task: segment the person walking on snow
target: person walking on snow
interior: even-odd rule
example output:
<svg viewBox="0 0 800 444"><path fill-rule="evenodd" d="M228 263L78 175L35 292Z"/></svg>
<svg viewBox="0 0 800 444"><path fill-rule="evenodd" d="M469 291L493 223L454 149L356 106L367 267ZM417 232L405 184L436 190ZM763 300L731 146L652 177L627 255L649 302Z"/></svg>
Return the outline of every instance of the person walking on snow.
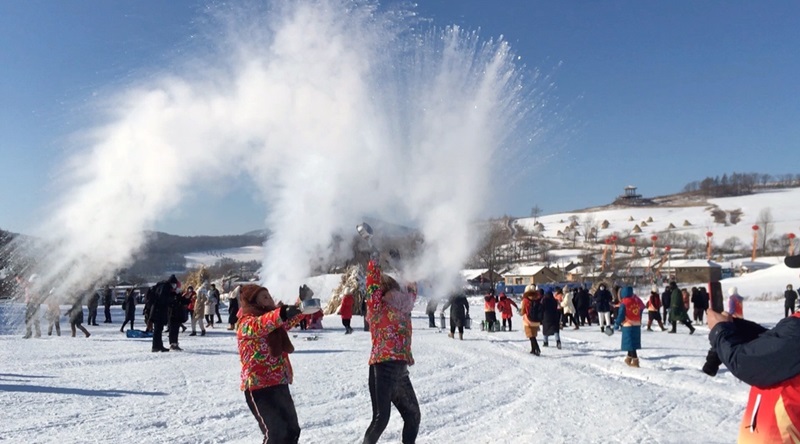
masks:
<svg viewBox="0 0 800 444"><path fill-rule="evenodd" d="M268 289L254 284L243 285L240 292L240 312L237 334L238 349L241 365L241 388L248 406L264 436L263 443L298 443L301 431L294 402L289 387L293 380L293 371L288 355L295 350L286 331L298 323L301 313L300 309L293 305L279 305L275 303Z"/></svg>
<svg viewBox="0 0 800 444"><path fill-rule="evenodd" d="M205 311L208 298L208 283L204 282L195 294L193 310L191 313L191 329L192 331L189 336L196 336L196 325L198 322L201 332L201 336L205 336L206 332L205 325Z"/></svg>
<svg viewBox="0 0 800 444"><path fill-rule="evenodd" d="M438 300L432 296L428 301L426 307L426 315L428 316L429 324L429 328L437 328L435 321L435 315L438 304Z"/></svg>
<svg viewBox="0 0 800 444"><path fill-rule="evenodd" d="M576 316L576 310L573 301L575 296L578 290L570 291L568 289L563 292L563 299L560 304L563 311L563 321L562 325L565 329L571 322L574 326L574 330L579 330L578 320Z"/></svg>
<svg viewBox="0 0 800 444"><path fill-rule="evenodd" d="M133 289L128 289L126 293L125 299L123 303L123 309L125 314L125 318L123 323L120 329L120 332L124 332L125 325L130 321L130 329L134 329L135 312L136 306L136 301Z"/></svg>
<svg viewBox="0 0 800 444"><path fill-rule="evenodd" d="M552 292L546 292L542 300L542 307L543 313L541 322L543 335L543 346L548 348L549 344L548 341L549 337L554 335L556 340L556 347L561 350L560 329L561 325L560 321L561 313L559 305Z"/></svg>
<svg viewBox="0 0 800 444"><path fill-rule="evenodd" d="M87 339L91 334L82 325L83 319L82 302L80 297L78 297L71 307L64 315L68 317L70 324L71 332L71 336L74 337L76 336L76 329L78 329L84 333Z"/></svg>
<svg viewBox="0 0 800 444"><path fill-rule="evenodd" d="M794 291L792 285L788 284L784 293L785 302L784 306L785 310L784 313L784 317L788 317L790 313L793 314L795 313L795 305L798 298L798 292Z"/></svg>
<svg viewBox="0 0 800 444"><path fill-rule="evenodd" d="M48 336L52 336L53 327L55 327L56 332L57 336L60 336L60 324L59 320L60 316L60 309L59 304L52 292L51 293L46 303L47 308L46 311L45 316L48 321Z"/></svg>
<svg viewBox="0 0 800 444"><path fill-rule="evenodd" d="M661 303L660 295L658 293L658 288L655 286L653 286L647 304L648 316L647 331L652 331L651 327L654 320L655 320L662 331L666 330L662 322L660 313Z"/></svg>
<svg viewBox="0 0 800 444"><path fill-rule="evenodd" d="M354 297L350 288L345 288L345 293L342 297L340 306L337 312L340 314L343 326L345 327L345 334L352 334L351 322L353 310Z"/></svg>
<svg viewBox="0 0 800 444"><path fill-rule="evenodd" d="M510 298L505 295L502 291L499 296L499 300L497 304L497 307L501 314L502 322L502 326L503 330L512 331L512 320L513 312L511 307L513 306L515 310L519 310L519 308L515 302Z"/></svg>
<svg viewBox="0 0 800 444"><path fill-rule="evenodd" d="M678 287L676 281L671 281L669 285L671 290L670 298L671 304L669 317L671 321L672 329L668 332L673 334L676 333L677 323L679 322L686 326L690 331L690 335L694 333L695 329L689 320L681 291Z"/></svg>
<svg viewBox="0 0 800 444"><path fill-rule="evenodd" d="M738 294L738 290L736 286L729 288L728 292L729 296L728 307L728 312L732 317L736 318L743 319L743 297Z"/></svg>
<svg viewBox="0 0 800 444"><path fill-rule="evenodd" d="M484 297L485 328L489 332L494 332L494 326L497 321L496 314L496 305L497 301L496 297L492 291Z"/></svg>
<svg viewBox="0 0 800 444"><path fill-rule="evenodd" d="M523 322L523 327L525 335L529 340L531 344L531 349L530 353L539 356L541 352L537 339L538 332L541 325L542 317L542 311L541 296L533 284L526 286L523 296L520 310L522 314Z"/></svg>
<svg viewBox="0 0 800 444"><path fill-rule="evenodd" d="M671 299L672 289L667 285L661 295L661 304L663 312L662 315L662 319L665 324L670 324L669 312L671 305Z"/></svg>
<svg viewBox="0 0 800 444"><path fill-rule="evenodd" d="M621 289L620 294L620 306L616 318L615 325L615 329L622 331L621 346L621 350L626 351L627 355L624 362L629 366L639 368L639 359L636 351L641 348L641 320L643 311L645 306L641 299L633 293L633 287L627 286Z"/></svg>
<svg viewBox="0 0 800 444"><path fill-rule="evenodd" d="M113 300L113 293L109 285L106 285L104 291L103 296L104 312L105 318L104 323L112 323L111 312L111 307Z"/></svg>
<svg viewBox="0 0 800 444"><path fill-rule="evenodd" d="M610 291L607 289L605 284L600 284L595 295L596 305L598 313L598 321L601 328L601 332L605 332L605 327L611 328L611 318L610 314L613 297Z"/></svg>
<svg viewBox="0 0 800 444"><path fill-rule="evenodd" d="M409 374L408 367L414 364L411 348L412 332L411 312L416 298L415 294L403 291L398 283L390 276L383 274L376 259L369 260L366 280L367 308L367 316L370 326L372 346L369 362L369 374L368 383L372 407L372 420L365 433L363 444L376 444L389 422L392 403L396 407L403 419L402 443L415 443L418 432L421 416L419 405Z"/></svg>
<svg viewBox="0 0 800 444"><path fill-rule="evenodd" d="M462 294L457 293L452 295L442 308L442 314L449 306L450 310L450 332L447 337L454 338L456 329L458 329L459 335L459 339L463 341L463 334L466 322L466 319L469 315L469 306L467 298Z"/></svg>
<svg viewBox="0 0 800 444"><path fill-rule="evenodd" d="M87 325L98 326L97 321L97 313L99 305L100 295L99 290L92 290L89 298L87 304L88 312Z"/></svg>
<svg viewBox="0 0 800 444"><path fill-rule="evenodd" d="M230 294L228 299L229 303L228 310L229 315L228 320L229 326L226 330L235 330L238 323L238 316L241 285L237 285L233 291Z"/></svg>
<svg viewBox="0 0 800 444"><path fill-rule="evenodd" d="M214 328L214 317L216 313L219 302L220 295L218 290L216 290L215 284L211 284L207 294L207 300L205 306L206 319L207 323L206 327Z"/></svg>

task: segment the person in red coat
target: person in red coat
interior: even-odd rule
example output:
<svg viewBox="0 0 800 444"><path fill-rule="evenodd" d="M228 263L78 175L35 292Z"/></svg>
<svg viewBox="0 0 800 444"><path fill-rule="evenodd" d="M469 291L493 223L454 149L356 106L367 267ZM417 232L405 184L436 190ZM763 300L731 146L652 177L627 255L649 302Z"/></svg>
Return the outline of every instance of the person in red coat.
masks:
<svg viewBox="0 0 800 444"><path fill-rule="evenodd" d="M277 305L266 288L252 284L242 286L237 336L238 348L242 367L241 374L241 389L244 393L247 404L264 435L264 443L297 443L301 432L294 403L288 385L293 382L293 373L289 355L295 350L288 335L287 330L298 323L301 312L298 307L290 305Z"/></svg>
<svg viewBox="0 0 800 444"><path fill-rule="evenodd" d="M376 260L370 260L366 279L367 305L367 319L370 325L372 348L369 361L369 374L368 383L373 412L372 420L365 434L363 444L376 444L388 424L392 405L396 407L404 421L402 436L402 443L414 443L418 433L421 415L418 401L409 376L408 367L414 364L411 348L412 331L411 312L416 298L416 294L404 291L394 279L382 273L380 266Z"/></svg>
<svg viewBox="0 0 800 444"><path fill-rule="evenodd" d="M338 311L341 317L343 326L345 327L345 334L352 334L351 321L354 301L354 297L350 291L346 291L346 294L342 296L342 300Z"/></svg>
<svg viewBox="0 0 800 444"><path fill-rule="evenodd" d="M508 325L507 330L510 331L512 330L512 325L511 321L513 313L512 308L512 305L515 309L519 309L516 303L505 295L505 293L500 293L499 300L497 304L497 307L501 314L502 322L502 326L503 330L506 330L506 324Z"/></svg>

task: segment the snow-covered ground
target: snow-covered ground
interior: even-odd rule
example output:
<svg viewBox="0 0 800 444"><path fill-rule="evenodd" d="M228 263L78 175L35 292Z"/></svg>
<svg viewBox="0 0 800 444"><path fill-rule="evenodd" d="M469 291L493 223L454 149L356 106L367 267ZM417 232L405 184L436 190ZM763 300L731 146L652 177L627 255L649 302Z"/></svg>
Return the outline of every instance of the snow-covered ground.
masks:
<svg viewBox="0 0 800 444"><path fill-rule="evenodd" d="M410 371L421 407L422 419L418 443L654 442L659 443L728 443L734 441L749 388L724 370L714 379L700 372L708 347L707 328L701 325L691 337L683 326L676 335L659 332L643 332L640 369L626 368L619 346L620 337L601 334L596 326L563 332L564 349L545 348L541 357L530 355L518 315L514 319L514 331L490 333L468 330L463 341L449 339L445 333L427 327L423 299L415 308L413 350L417 362ZM0 441L14 443L134 442L139 443L259 443L259 431L239 389L239 364L234 333L217 327L204 337L181 335L182 352L151 354L149 340L127 339L119 332L120 310L116 306L112 314L116 322L89 328L93 336L71 338L62 323L62 336L23 340L18 331L0 330L0 411L7 412L0 424ZM367 365L370 343L359 316L354 319L355 334L345 336L338 316L332 314L324 319L325 330L314 333L291 331L296 350L291 356L296 378L291 388L302 428L301 443L359 443L372 415L367 386ZM782 301L748 301L744 311L749 318L772 326L782 315ZM402 420L395 410L381 442L399 442ZM472 313L476 322L482 317L480 300L472 299ZM3 303L1 311L22 310L19 304ZM314 334L320 335L317 341L304 340Z"/></svg>

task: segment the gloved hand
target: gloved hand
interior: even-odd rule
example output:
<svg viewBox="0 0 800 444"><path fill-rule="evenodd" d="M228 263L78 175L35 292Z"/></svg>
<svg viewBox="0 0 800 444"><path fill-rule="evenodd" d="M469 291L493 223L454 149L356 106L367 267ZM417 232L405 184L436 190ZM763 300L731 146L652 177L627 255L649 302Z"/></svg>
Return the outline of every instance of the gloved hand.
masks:
<svg viewBox="0 0 800 444"><path fill-rule="evenodd" d="M280 315L281 319L285 322L301 314L300 308L294 305L284 305L280 307Z"/></svg>

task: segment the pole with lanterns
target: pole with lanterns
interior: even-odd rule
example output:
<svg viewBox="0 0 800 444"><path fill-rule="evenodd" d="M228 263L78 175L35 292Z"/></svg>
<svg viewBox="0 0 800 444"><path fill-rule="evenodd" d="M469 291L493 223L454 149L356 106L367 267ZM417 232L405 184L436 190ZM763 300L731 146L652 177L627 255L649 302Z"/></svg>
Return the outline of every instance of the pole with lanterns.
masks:
<svg viewBox="0 0 800 444"><path fill-rule="evenodd" d="M788 236L789 242L789 254L787 255L791 256L794 255L794 244L793 242L795 238L796 237L794 233L788 233L787 238Z"/></svg>
<svg viewBox="0 0 800 444"><path fill-rule="evenodd" d="M713 232L709 231L707 233L706 231L707 243L707 260L710 261L712 257L712 242Z"/></svg>
<svg viewBox="0 0 800 444"><path fill-rule="evenodd" d="M616 235L612 235L611 238L612 245L611 264L612 271L614 270L615 266L615 255L617 248L617 242L618 238Z"/></svg>
<svg viewBox="0 0 800 444"><path fill-rule="evenodd" d="M753 231L753 242L751 260L753 263L756 259L757 246L758 238L758 234L759 226L756 224L751 227Z"/></svg>

